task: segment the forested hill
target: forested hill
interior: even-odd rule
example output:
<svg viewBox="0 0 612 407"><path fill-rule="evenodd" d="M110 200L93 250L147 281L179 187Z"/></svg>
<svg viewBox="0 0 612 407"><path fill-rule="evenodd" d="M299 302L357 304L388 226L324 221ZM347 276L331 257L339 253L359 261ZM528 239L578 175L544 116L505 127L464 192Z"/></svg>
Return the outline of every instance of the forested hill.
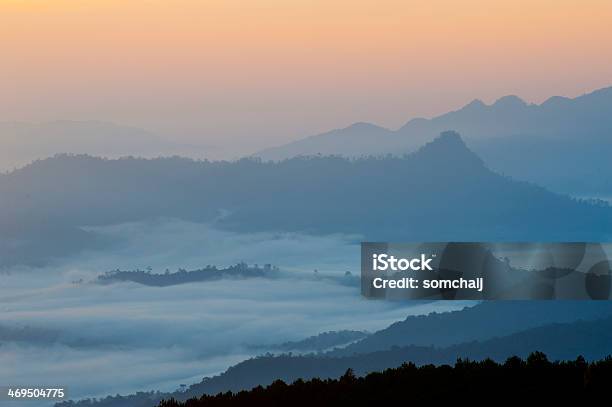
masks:
<svg viewBox="0 0 612 407"><path fill-rule="evenodd" d="M99 276L96 281L101 284L108 284L122 282L132 282L144 285L151 286L162 287L195 282L212 281L224 278L272 278L278 276L278 269L268 263L262 267L256 265L250 266L244 263L239 263L226 268L218 268L214 266L208 266L204 268L195 270L187 270L181 269L175 272L154 273L149 270L133 270L129 271L117 270L107 272Z"/></svg>
<svg viewBox="0 0 612 407"><path fill-rule="evenodd" d="M303 353L308 352L323 352L334 348L343 346L361 340L370 334L364 331L348 330L341 330L339 331L329 331L297 341L288 341L280 344L268 346L256 346L255 349L278 351Z"/></svg>
<svg viewBox="0 0 612 407"><path fill-rule="evenodd" d="M296 231L318 233L349 233L380 241L508 240L519 241L603 241L612 229L612 208L581 202L549 192L537 186L509 179L489 171L480 159L466 147L458 134L448 131L415 153L404 157L366 158L352 160L336 157L295 158L277 163L242 160L235 162L198 162L181 158L108 160L83 156L60 156L36 162L20 170L0 176L0 205L2 236L0 240L0 257L6 263L30 262L79 248L88 243L104 244L77 228L82 225L102 225L162 217L171 217L194 221L215 222L216 226L242 231Z"/></svg>
<svg viewBox="0 0 612 407"><path fill-rule="evenodd" d="M279 380L264 388L259 386L249 391L221 393L214 395L205 395L182 402L173 399L161 401L159 407L269 406L361 406L384 405L415 405L444 403L477 404L497 404L503 402L521 403L527 400L549 403L553 402L585 404L607 399L609 395L609 383L612 379L612 360L608 358L600 361L589 363L579 356L575 360L566 362L550 362L543 352L533 352L524 360L518 357L509 357L503 364L487 359L481 361L457 360L454 366L445 365L439 366L427 365L419 367L411 363L403 364L399 367L371 373L364 377L357 377L350 368L340 378L323 380L316 378L306 381L299 379L289 385Z"/></svg>
<svg viewBox="0 0 612 407"><path fill-rule="evenodd" d="M554 360L573 358L579 354L590 360L602 358L612 354L612 317L602 320L584 321L562 324L553 324L530 329L505 336L482 341L473 341L440 348L429 346L412 346L396 347L385 350L340 357L282 355L278 356L264 356L248 360L230 368L222 374L190 387L188 395L213 394L229 390L236 391L249 389L259 385L267 385L278 379L291 382L300 378L337 378L350 367L359 375L392 367L396 367L409 360L419 365L428 364L445 364L452 363L458 358L467 358L479 360L491 358L500 362L513 355L526 356L535 349L543 350Z"/></svg>
<svg viewBox="0 0 612 407"><path fill-rule="evenodd" d="M523 330L551 323L564 323L579 320L593 320L612 316L612 302L606 301L485 301L475 306L456 311L418 316L408 316L405 320L396 322L351 345L331 352L335 356L349 356L358 353L369 353L374 351L388 349L394 346L414 345L444 347L466 342L504 336ZM444 327L442 335L440 327Z"/></svg>

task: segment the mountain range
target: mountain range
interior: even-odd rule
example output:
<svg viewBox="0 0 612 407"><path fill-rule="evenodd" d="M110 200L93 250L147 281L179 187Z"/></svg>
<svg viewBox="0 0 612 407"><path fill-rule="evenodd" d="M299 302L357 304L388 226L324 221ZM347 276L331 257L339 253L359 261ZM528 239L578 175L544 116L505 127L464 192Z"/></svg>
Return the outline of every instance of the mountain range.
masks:
<svg viewBox="0 0 612 407"><path fill-rule="evenodd" d="M612 165L608 159L612 154L612 86L574 98L554 96L540 104L528 103L516 96L505 96L488 105L477 99L459 109L429 119L414 118L395 131L374 124L361 122L258 152L253 156L268 160L280 160L298 156L337 155L348 157L399 155L410 153L437 137L442 131L453 130L461 134L469 147L482 158L488 167L497 172L521 180L532 182L558 192L579 196L612 199ZM190 157L204 157L216 153L213 147L198 143L178 143L141 129L100 121L77 121L63 120L42 123L0 122L0 138L3 148L0 152L0 172L21 167L33 161L61 153L84 154L112 158L129 156L148 157L179 155Z"/></svg>
<svg viewBox="0 0 612 407"><path fill-rule="evenodd" d="M578 320L593 320L612 317L612 303L593 301L543 301L486 301L472 307L466 307L462 310L442 313L432 313L425 316L410 316L368 336L357 342L330 352L334 356L348 356L410 345L423 346L448 347L463 343L487 340L497 337L501 337L547 324L572 322Z"/></svg>
<svg viewBox="0 0 612 407"><path fill-rule="evenodd" d="M229 390L236 391L250 389L259 385L267 385L278 379L289 383L299 379L322 378L338 378L350 367L358 376L396 366L409 361L418 365L431 364L451 364L459 358L478 360L489 358L498 361L502 361L511 356L525 357L535 350L546 353L553 360L574 359L581 354L588 360L602 359L612 354L612 318L606 318L601 320L551 324L521 331L506 336L492 338L487 340L467 342L451 346L439 348L431 346L405 346L342 357L323 357L312 355L296 356L292 355L264 356L242 362L230 368L221 375L206 379L199 384L193 385L185 395L191 397L203 394L215 394Z"/></svg>
<svg viewBox="0 0 612 407"><path fill-rule="evenodd" d="M332 351L324 354L292 355L263 355L238 363L219 375L207 378L183 391L171 393L143 392L126 396L111 396L96 401L66 402L58 404L59 407L138 407L153 406L162 399L174 398L180 400L227 391L247 390L259 385L267 385L279 379L289 383L299 379L339 377L350 368L358 375L399 366L408 361L418 365L433 364L452 364L459 358L478 360L489 358L500 362L513 355L524 357L537 350L545 353L553 360L571 360L582 354L587 360L600 359L612 354L612 307L609 302L567 301L521 301L511 302L487 302L455 312L412 317L365 337L356 343L367 345L360 349L347 347L346 352Z"/></svg>
<svg viewBox="0 0 612 407"><path fill-rule="evenodd" d="M141 159L103 159L80 155L65 155L37 161L21 169L0 176L0 226L3 232L0 238L0 253L3 265L31 263L35 264L85 248L104 247L104 240L82 227L107 225L162 217L213 223L215 227L242 232L279 231L327 234L345 233L375 240L406 241L603 241L612 229L612 207L585 202L550 192L538 186L504 177L489 170L480 158L468 148L457 133L446 132L414 153L401 157L348 159L340 157L299 157L279 162L262 162L251 159L228 162L195 161L181 158Z"/></svg>
<svg viewBox="0 0 612 407"><path fill-rule="evenodd" d="M576 98L552 97L541 104L530 104L515 96L504 96L490 106L477 99L459 109L430 119L419 118L411 120L397 130L392 130L369 123L357 123L345 128L338 129L258 152L255 156L268 160L279 160L302 155L336 155L355 157L372 155L377 156L389 154L400 155L414 151L423 144L432 140L442 131L453 130L462 134L468 146L483 159L490 169L517 179L533 182L559 192L581 195L612 197L612 165L609 158L612 154L612 86Z"/></svg>

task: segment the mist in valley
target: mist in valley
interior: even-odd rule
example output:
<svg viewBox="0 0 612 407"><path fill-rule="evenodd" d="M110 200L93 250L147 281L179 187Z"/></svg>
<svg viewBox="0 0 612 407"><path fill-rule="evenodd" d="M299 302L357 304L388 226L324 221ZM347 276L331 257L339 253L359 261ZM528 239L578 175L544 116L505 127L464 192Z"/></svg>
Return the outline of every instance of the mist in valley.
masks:
<svg viewBox="0 0 612 407"><path fill-rule="evenodd" d="M170 391L223 371L231 365L262 352L262 347L301 339L324 332L345 329L375 331L409 315L460 308L464 303L415 304L366 300L360 296L358 287L339 283L331 277L359 273L359 237L347 235L316 236L294 233L238 233L218 230L208 225L168 219L89 228L114 243L103 251L85 251L38 268L12 267L2 272L0 290L0 366L0 381L16 385L32 383L67 386L71 399L147 390ZM113 269L150 269L155 273L202 267L206 265L228 266L242 261L251 264L272 263L280 269L278 278L226 279L164 287L150 287L132 283L96 284L96 276Z"/></svg>

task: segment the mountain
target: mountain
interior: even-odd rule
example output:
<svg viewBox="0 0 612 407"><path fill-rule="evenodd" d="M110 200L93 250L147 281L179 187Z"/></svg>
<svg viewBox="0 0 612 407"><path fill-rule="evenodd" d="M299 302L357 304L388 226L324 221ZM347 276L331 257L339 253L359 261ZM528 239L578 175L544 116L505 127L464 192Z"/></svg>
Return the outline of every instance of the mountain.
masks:
<svg viewBox="0 0 612 407"><path fill-rule="evenodd" d="M217 227L241 232L280 231L326 234L346 233L377 241L602 241L608 237L612 228L612 208L578 201L523 182L518 182L490 171L476 154L470 151L457 133L446 132L411 155L400 157L349 159L338 157L302 157L276 163L247 159L234 162L195 161L181 158L143 159L128 158L115 160L65 155L35 162L19 170L0 175L0 229L0 257L5 266L17 262L44 262L55 255L62 255L74 248L97 247L106 243L80 226L104 225L163 217L169 217L198 222L211 222Z"/></svg>
<svg viewBox="0 0 612 407"><path fill-rule="evenodd" d="M325 355L335 357L350 356L408 346L421 346L441 348L474 341L481 341L509 335L524 330L548 324L573 322L579 320L589 321L612 317L612 303L605 301L543 301L485 301L473 306L467 306L461 310L439 313L434 312L426 315L408 316L405 320L396 322L385 328L370 334L358 331L327 332L301 341L285 343L279 346L273 346L268 349L287 351L317 351L328 350Z"/></svg>
<svg viewBox="0 0 612 407"><path fill-rule="evenodd" d="M21 122L0 122L0 143L3 147L0 151L0 172L23 166L33 161L60 153L85 154L114 158L125 156L156 157L162 155L185 154L194 150L203 152L202 146L188 145L168 141L148 131L134 127L120 125L113 123L101 121L80 121L61 120L37 123Z"/></svg>
<svg viewBox="0 0 612 407"><path fill-rule="evenodd" d="M181 401L204 394L214 395L221 392L247 390L260 385L266 386L279 379L289 383L299 379L325 378L336 378L341 376L349 369L360 375L400 366L407 361L420 365L429 365L453 364L459 357L474 360L492 359L496 361L503 361L512 356L525 357L536 350L543 352L553 360L571 360L582 354L587 360L601 359L612 354L612 317L560 323L551 323L484 340L473 340L442 347L422 345L395 346L387 349L343 356L328 355L266 355L250 359L231 367L218 376L209 377L181 392L167 393L150 392L124 396L112 396L93 402L87 400L79 402L70 401L57 404L61 407L79 407L83 406L102 407L147 406L171 397ZM449 333L452 329L438 323L439 335Z"/></svg>
<svg viewBox="0 0 612 407"><path fill-rule="evenodd" d="M273 351L294 352L321 352L326 351L335 347L345 346L349 344L362 339L368 336L369 332L350 330L341 330L339 331L329 331L297 341L290 341L275 345L253 347L256 349L268 349Z"/></svg>
<svg viewBox="0 0 612 407"><path fill-rule="evenodd" d="M230 209L231 215L224 219L223 226L241 230L294 230L321 233L346 233L359 234L380 241L414 241L545 240L571 240L607 236L610 207L589 205L549 192L542 188L503 177L487 169L482 160L468 148L456 132L446 132L412 154L404 157L368 158L349 160L336 157L298 158L278 163L251 164L253 169L242 175L243 187L250 190L241 205Z"/></svg>
<svg viewBox="0 0 612 407"><path fill-rule="evenodd" d="M431 141L442 131L453 130L464 135L466 142L485 162L490 168L518 179L533 182L559 192L581 195L612 195L612 164L608 158L612 155L612 86L576 98L552 97L540 105L527 103L516 96L504 96L489 106L477 99L462 108L430 119L417 118L409 121L396 131L365 123L361 123L265 150L254 155L265 160L279 160L301 155L339 155L353 157L368 155L402 154L413 151L426 142Z"/></svg>
<svg viewBox="0 0 612 407"><path fill-rule="evenodd" d="M373 155L378 156L388 153L392 147L404 149L402 137L397 137L396 133L388 129L369 123L359 122L345 128L337 129L280 146L266 149L254 155L265 160L280 160L300 156L329 155L339 155L351 157L357 157L367 155ZM414 145L422 145L422 142Z"/></svg>
<svg viewBox="0 0 612 407"><path fill-rule="evenodd" d="M195 396L203 394L214 394L229 390L236 391L249 389L259 385L267 385L278 379L291 383L299 378L306 379L317 377L322 379L339 377L350 368L359 375L399 366L405 362L412 362L418 365L431 364L451 364L459 358L468 358L474 360L489 358L500 362L514 355L525 357L535 350L542 351L554 360L573 359L580 354L589 360L600 359L612 354L612 318L593 321L582 321L560 324L551 324L526 330L502 337L498 337L483 341L468 342L441 348L426 346L408 346L343 357L323 357L311 355L299 356L264 356L248 360L231 367L221 375L206 379L190 388L184 396Z"/></svg>
<svg viewBox="0 0 612 407"><path fill-rule="evenodd" d="M335 356L345 356L389 349L393 347L410 345L444 347L477 340L481 341L496 337L505 336L523 330L547 324L571 322L579 319L590 320L612 317L612 303L592 301L545 301L486 301L474 306L457 311L442 313L434 313L424 316L410 316L357 342L331 352Z"/></svg>

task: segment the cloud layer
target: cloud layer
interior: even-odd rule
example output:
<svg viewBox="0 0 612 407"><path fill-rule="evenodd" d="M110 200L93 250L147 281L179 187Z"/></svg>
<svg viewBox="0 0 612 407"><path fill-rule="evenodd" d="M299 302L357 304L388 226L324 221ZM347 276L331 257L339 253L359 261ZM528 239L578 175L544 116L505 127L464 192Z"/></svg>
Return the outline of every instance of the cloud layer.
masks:
<svg viewBox="0 0 612 407"><path fill-rule="evenodd" d="M152 389L174 390L182 383L198 382L204 376L219 373L230 365L253 355L251 345L264 345L300 339L326 331L344 329L377 330L410 314L455 308L462 305L440 303L425 305L364 300L359 294L358 288L339 284L330 279L316 279L312 273L315 268L323 275L341 275L346 271L358 272L359 250L356 237L344 236L317 237L293 234L237 234L215 230L205 225L168 220L120 225L95 230L116 241L112 250L82 254L44 269L15 269L0 277L0 363L0 382L18 385L56 384L68 387L72 397L77 398ZM125 283L104 286L90 283L97 274L116 268L129 269L151 267L159 273L166 269L195 268L210 264L223 266L239 262L276 264L283 271L281 279L224 280L159 288Z"/></svg>

